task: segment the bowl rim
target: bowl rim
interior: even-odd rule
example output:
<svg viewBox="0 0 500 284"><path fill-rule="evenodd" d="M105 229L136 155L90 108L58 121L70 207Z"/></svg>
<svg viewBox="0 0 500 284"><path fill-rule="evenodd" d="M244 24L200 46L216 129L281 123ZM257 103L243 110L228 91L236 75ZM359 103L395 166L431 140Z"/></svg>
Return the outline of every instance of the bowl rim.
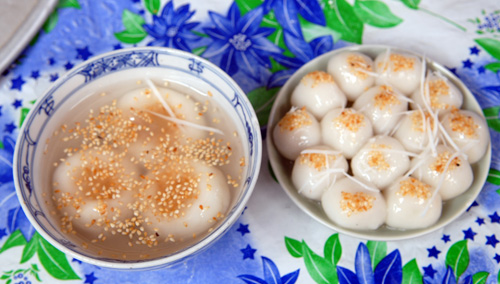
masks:
<svg viewBox="0 0 500 284"><path fill-rule="evenodd" d="M291 188L287 187L286 177L279 170L282 166L280 162L283 158L276 148L273 140L272 131L279 120L276 116L278 109L280 99L284 97L289 99L296 81L309 72L318 70L311 67L321 61L326 61L334 55L344 52L360 52L366 54L366 52L373 53L377 50L389 50L417 56L420 60L425 59L426 63L426 70L431 66L433 70L437 70L454 83L464 94L464 102L466 96L472 98L472 102L474 108L482 109L474 95L464 83L454 74L441 64L425 55L403 48L381 44L363 44L342 47L325 53L311 60L296 70L281 88L276 96L272 106L267 127L266 138L266 145L270 163L272 169L280 186L288 196L299 208L313 219L326 227L349 236L367 240L384 241L394 241L410 239L429 234L443 228L453 222L464 213L472 204L483 189L488 174L487 170L483 171L479 177L475 176L473 180L477 180L479 178L481 186L468 200L470 204L465 204L444 222L440 223L437 227L439 220L435 224L425 228L404 230L392 228L390 230L407 232L407 234L390 236L380 236L373 233L378 230L359 230L346 228L336 224L326 216L320 216L311 211L306 204L315 202L297 193L295 187ZM482 162L487 164L486 169L490 168L492 151L491 138L489 135L489 143L485 154L478 163ZM472 110L484 118L483 111Z"/></svg>
<svg viewBox="0 0 500 284"><path fill-rule="evenodd" d="M139 270L154 269L173 265L208 248L217 240L227 233L241 215L257 183L262 160L262 138L259 123L254 109L245 93L237 83L228 74L215 64L200 56L184 51L167 47L141 46L120 49L103 53L83 61L67 71L47 88L34 104L24 120L28 122L52 92L64 86L64 82L71 77L78 75L76 71L100 60L120 54L133 54L140 51L147 51L159 54L164 53L178 57L189 57L207 66L219 77L223 78L232 89L244 109L243 113L251 115L245 118L250 125L244 125L245 134L252 134L253 144L248 146L248 152L253 151L252 168L247 168L248 176L247 185L242 187L242 191L234 206L228 212L225 219L212 231L198 241L169 255L159 257L149 260L140 260L128 261L120 259L113 259L107 260L94 258L70 249L59 241L53 238L38 222L32 215L21 189L22 175L18 170L19 166L18 162L21 149L19 141L28 128L28 123L24 123L19 129L14 152L13 173L16 195L27 218L41 236L59 250L66 254L84 262L102 267L114 269L135 269ZM136 68L149 68L142 66L115 71L119 72ZM66 93L63 97L68 97Z"/></svg>

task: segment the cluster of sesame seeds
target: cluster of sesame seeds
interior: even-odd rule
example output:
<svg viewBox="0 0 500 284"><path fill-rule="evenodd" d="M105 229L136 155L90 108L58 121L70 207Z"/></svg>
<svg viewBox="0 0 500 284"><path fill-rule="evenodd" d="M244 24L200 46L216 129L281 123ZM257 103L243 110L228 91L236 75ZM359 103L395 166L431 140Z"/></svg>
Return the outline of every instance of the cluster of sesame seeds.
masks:
<svg viewBox="0 0 500 284"><path fill-rule="evenodd" d="M368 64L368 62L362 56L356 55L349 55L347 58L347 63L351 72L356 76L359 78L364 79L368 78L369 74L369 72L372 72L372 66Z"/></svg>
<svg viewBox="0 0 500 284"><path fill-rule="evenodd" d="M312 124L312 119L308 113L307 114L306 109L307 108L303 107L301 108L287 112L283 118L279 121L278 125L280 129L280 131L293 131Z"/></svg>
<svg viewBox="0 0 500 284"><path fill-rule="evenodd" d="M383 110L386 108L390 109L391 106L398 105L401 103L400 101L394 92L393 88L389 86L385 85L381 85L379 88L379 92L374 96L374 106L380 108L378 109Z"/></svg>
<svg viewBox="0 0 500 284"><path fill-rule="evenodd" d="M373 207L373 203L377 198L367 193L361 192L352 193L341 191L341 195L340 206L341 210L346 213L349 218L353 214L363 213L369 210Z"/></svg>
<svg viewBox="0 0 500 284"><path fill-rule="evenodd" d="M415 58L409 57L402 55L392 53L389 57L389 59L392 64L392 71L397 72L407 70L414 70Z"/></svg>
<svg viewBox="0 0 500 284"><path fill-rule="evenodd" d="M444 172L445 171L450 172L455 169L461 165L461 161L459 157L455 157L449 164L447 169L446 166L452 156L452 155L449 151L445 151L443 152L438 154L429 168L433 171L434 171L440 174Z"/></svg>
<svg viewBox="0 0 500 284"><path fill-rule="evenodd" d="M217 139L213 137L208 137L204 139L199 139L183 147L183 151L187 152L188 158L193 158L194 162L199 160L203 161L207 164L215 166L220 166L228 164L230 161L229 159L232 154L232 150L231 146L229 142L225 143L222 139Z"/></svg>
<svg viewBox="0 0 500 284"><path fill-rule="evenodd" d="M412 127L413 131L424 132L424 129L430 128L432 131L434 128L434 118L431 113L427 111L423 111L423 115L421 111L415 111L411 114ZM425 120L424 122L424 118L425 116Z"/></svg>
<svg viewBox="0 0 500 284"><path fill-rule="evenodd" d="M432 80L428 82L427 82L429 89L429 94L431 107L435 109L446 109L450 107L448 104L444 104L439 102L439 97L442 96L448 96L450 93L450 88L446 81L443 79L438 79L436 80Z"/></svg>
<svg viewBox="0 0 500 284"><path fill-rule="evenodd" d="M476 130L479 126L475 123L473 117L461 113L459 109L453 108L451 112L450 121L450 125L453 132L457 132L462 134L468 138L476 138L477 134Z"/></svg>
<svg viewBox="0 0 500 284"><path fill-rule="evenodd" d="M370 167L375 169L379 171L386 171L390 169L390 165L385 158L384 154L380 151L370 151L367 158L367 163Z"/></svg>
<svg viewBox="0 0 500 284"><path fill-rule="evenodd" d="M398 192L397 190L397 194L404 197L405 196L417 197L419 199L428 200L431 196L431 186L422 182L417 179L411 177L400 182L400 186Z"/></svg>
<svg viewBox="0 0 500 284"><path fill-rule="evenodd" d="M320 171L326 168L327 164L327 159L328 157L328 162L333 162L338 158L334 155L319 153L304 153L306 154L301 154L299 157L299 163L309 165L307 166L312 167L318 171Z"/></svg>
<svg viewBox="0 0 500 284"><path fill-rule="evenodd" d="M329 73L322 71L315 71L308 73L301 81L302 84L308 84L309 81L312 81L311 88L313 88L317 86L322 83L335 84L335 82L333 78Z"/></svg>
<svg viewBox="0 0 500 284"><path fill-rule="evenodd" d="M180 128L175 123L162 120L143 110L131 108L125 112L114 101L107 105L100 107L98 111L91 109L87 118L82 122L75 122L74 126L62 125L55 135L63 134L61 141L66 143L74 141L80 144L76 147L68 147L63 150L66 157L54 164L55 168L62 163L71 168L66 174L78 189L75 193L61 190L62 185L54 184L52 198L59 213L62 231L69 234L77 234L80 229L75 224L84 212L83 208L98 201L91 210L97 214L84 226L98 232L90 243L103 242L115 235L129 237L128 246L139 245L156 246L162 240L173 243L176 239L174 235L160 236L157 228L152 228L153 218L159 221L168 220L182 217L200 193L198 187L202 173L195 172L192 163L200 162L213 166L229 165L233 150L229 142L215 138L214 133L208 133L206 138L198 139L182 136ZM196 111L202 115L209 110L208 101L204 103L196 103ZM166 113L160 103L148 106L148 110L160 113ZM66 158L77 154L81 156L78 165L70 165ZM228 184L238 187L240 177L235 179L228 175ZM239 163L241 167L245 166L245 158L241 157ZM214 221L225 216L219 211ZM131 151L132 144L136 150L141 148L140 153ZM209 179L213 178L214 173L206 173ZM172 106L174 111L183 105ZM130 171L129 164L134 168L138 171ZM148 95L151 91L147 89L143 94ZM81 246L88 247L88 243L84 242ZM121 199L125 195L129 196L125 199Z"/></svg>
<svg viewBox="0 0 500 284"><path fill-rule="evenodd" d="M340 115L333 120L335 124L339 127L342 127L352 132L356 132L362 127L365 125L364 117L363 115L358 113L354 113L351 109L346 109L342 111Z"/></svg>

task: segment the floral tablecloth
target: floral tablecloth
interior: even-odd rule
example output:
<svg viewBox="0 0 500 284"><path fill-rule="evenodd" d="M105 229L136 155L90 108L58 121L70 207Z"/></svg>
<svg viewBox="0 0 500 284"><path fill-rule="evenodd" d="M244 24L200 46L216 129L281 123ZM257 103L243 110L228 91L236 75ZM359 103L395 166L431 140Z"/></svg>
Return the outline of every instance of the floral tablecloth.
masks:
<svg viewBox="0 0 500 284"><path fill-rule="evenodd" d="M499 283L500 251L500 164L498 153L500 130L500 2L496 0L469 1L463 0L385 0L247 0L223 1L211 0L195 1L173 0L61 0L37 36L19 57L0 77L0 283L222 283ZM273 98L290 75L306 62L329 50L362 43L391 45L419 52L443 64L463 80L479 101L487 118L493 145L493 157L489 177L479 197L462 217L439 231L410 240L385 242L358 239L337 233L319 224L299 209L272 178L265 151L258 183L245 211L228 233L207 250L172 267L151 271L120 271L97 267L67 256L51 246L36 233L21 209L15 193L12 172L12 158L19 127L35 101L51 83L74 66L91 57L111 50L144 45L166 46L189 51L216 63L236 80L247 94L257 113L264 133Z"/></svg>

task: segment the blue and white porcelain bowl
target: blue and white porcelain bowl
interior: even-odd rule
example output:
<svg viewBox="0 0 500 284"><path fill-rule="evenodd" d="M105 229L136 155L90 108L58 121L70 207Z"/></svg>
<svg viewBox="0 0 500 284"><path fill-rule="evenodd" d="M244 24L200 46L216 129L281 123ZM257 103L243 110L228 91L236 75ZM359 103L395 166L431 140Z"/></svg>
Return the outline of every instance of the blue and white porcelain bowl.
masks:
<svg viewBox="0 0 500 284"><path fill-rule="evenodd" d="M262 144L259 124L254 111L244 92L240 88L229 76L216 66L204 59L189 53L173 49L153 47L143 47L114 51L91 59L75 67L55 82L45 94L41 96L25 120L20 132L14 158L14 175L18 197L27 216L38 232L48 241L61 251L80 260L103 267L122 269L141 269L167 266L179 262L209 246L225 233L236 221L243 211L256 183L261 163ZM241 174L241 183L239 192L231 196L228 212L218 226L195 242L188 242L173 253L159 253L155 257L138 260L129 260L121 258L103 257L108 254L83 248L80 242L62 232L51 213L48 198L51 194L50 172L54 169L45 156L51 136L60 125L81 110L75 107L89 95L98 93L110 88L115 88L126 91L128 86L144 78L172 82L206 94L210 92L219 106L225 110L236 126L237 135L241 138L242 148L246 158L246 168Z"/></svg>

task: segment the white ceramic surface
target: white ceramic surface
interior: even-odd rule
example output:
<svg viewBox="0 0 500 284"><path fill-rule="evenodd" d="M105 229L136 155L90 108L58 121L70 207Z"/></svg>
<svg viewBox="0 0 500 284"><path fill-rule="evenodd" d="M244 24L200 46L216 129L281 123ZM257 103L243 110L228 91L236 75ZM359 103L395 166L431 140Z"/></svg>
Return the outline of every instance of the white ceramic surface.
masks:
<svg viewBox="0 0 500 284"><path fill-rule="evenodd" d="M52 86L38 101L24 121L16 147L13 166L17 193L23 208L30 221L41 235L53 245L67 254L89 263L105 267L124 269L139 269L161 267L178 262L191 255L204 249L225 233L240 216L255 186L261 164L262 144L259 124L254 111L245 94L229 76L213 64L195 55L174 49L151 47L144 47L115 51L93 58L75 67L55 82ZM167 255L160 255L152 259L136 260L113 259L99 256L97 252L82 248L80 244L62 233L54 223L44 202L44 193L50 192L47 157L43 156L46 140L63 121L83 110L73 107L87 96L104 90L110 86L127 90L127 84L132 84L144 78L160 81L165 80L170 83L183 85L204 94L211 92L217 104L226 110L236 126L238 134L242 139L242 147L245 153L247 168L242 174L242 184L238 195L233 194L228 213L219 226L195 243L191 243L174 253Z"/></svg>
<svg viewBox="0 0 500 284"><path fill-rule="evenodd" d="M0 73L9 66L23 50L38 32L58 2L57 0L17 0L15 1L0 1L0 26L3 30L0 34Z"/></svg>
<svg viewBox="0 0 500 284"><path fill-rule="evenodd" d="M355 230L347 229L336 224L327 217L319 203L309 199L298 193L291 180L290 174L294 163L282 157L277 150L272 138L272 131L281 118L291 108L290 99L292 92L303 76L315 70L326 71L328 59L343 51L349 50L362 52L374 59L376 55L387 50L389 46L375 45L362 45L338 49L322 55L305 64L295 73L291 77L281 89L277 96L272 108L268 125L266 142L271 166L281 186L287 194L299 208L322 224L334 230L352 236L372 240L399 240L411 238L423 235L439 229L455 220L469 208L482 189L487 177L491 160L491 142L484 157L477 163L472 166L474 174L474 181L470 188L461 195L444 203L441 218L433 225L424 229L406 230L398 230L390 228L384 225L376 230ZM482 110L473 95L463 83L451 72L435 61L426 57L426 66L432 70L438 70L460 89L464 95L463 109L472 110L483 116ZM422 59L422 56L410 51L391 47L391 51L399 51L417 55Z"/></svg>

